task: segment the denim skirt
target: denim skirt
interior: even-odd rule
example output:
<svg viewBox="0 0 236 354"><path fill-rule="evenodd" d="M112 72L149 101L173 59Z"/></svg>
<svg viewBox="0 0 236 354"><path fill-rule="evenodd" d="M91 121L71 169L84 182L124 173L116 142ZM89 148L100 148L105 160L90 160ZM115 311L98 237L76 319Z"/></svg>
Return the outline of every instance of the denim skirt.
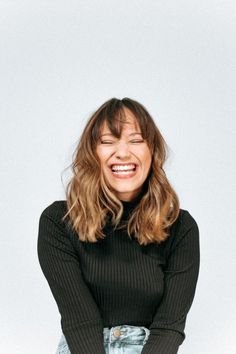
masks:
<svg viewBox="0 0 236 354"><path fill-rule="evenodd" d="M140 354L148 338L150 333L149 329L143 326L120 325L116 326L110 328L106 327L103 328L104 346L106 354ZM59 342L57 350L55 354L71 354L66 341L64 334L63 333Z"/></svg>

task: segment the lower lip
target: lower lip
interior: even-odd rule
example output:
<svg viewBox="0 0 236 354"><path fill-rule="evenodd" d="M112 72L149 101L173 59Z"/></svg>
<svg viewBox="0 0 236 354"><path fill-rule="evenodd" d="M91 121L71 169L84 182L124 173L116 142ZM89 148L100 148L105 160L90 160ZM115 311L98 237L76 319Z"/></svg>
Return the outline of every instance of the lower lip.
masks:
<svg viewBox="0 0 236 354"><path fill-rule="evenodd" d="M133 171L131 171L128 173L129 172L123 173L118 173L118 172L116 173L112 171L111 170L112 176L116 177L114 178L125 179L130 178L134 176L135 176L137 172L138 166L135 167L137 168Z"/></svg>

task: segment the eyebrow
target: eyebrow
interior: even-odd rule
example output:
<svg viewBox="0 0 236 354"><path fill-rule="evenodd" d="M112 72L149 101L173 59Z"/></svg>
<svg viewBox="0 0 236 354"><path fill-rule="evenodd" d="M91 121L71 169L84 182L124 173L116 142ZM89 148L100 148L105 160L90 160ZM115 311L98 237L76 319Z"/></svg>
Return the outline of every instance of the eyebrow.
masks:
<svg viewBox="0 0 236 354"><path fill-rule="evenodd" d="M141 133L137 132L129 134L129 136L137 135L138 134L139 135L143 135ZM106 133L99 136L102 136L100 137L108 135L108 136L112 136L114 135L110 133Z"/></svg>

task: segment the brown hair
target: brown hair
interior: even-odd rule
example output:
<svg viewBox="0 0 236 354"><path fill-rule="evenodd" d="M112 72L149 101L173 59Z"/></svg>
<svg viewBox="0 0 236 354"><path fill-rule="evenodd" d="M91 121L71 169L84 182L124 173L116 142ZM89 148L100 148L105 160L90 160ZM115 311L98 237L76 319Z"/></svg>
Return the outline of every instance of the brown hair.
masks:
<svg viewBox="0 0 236 354"><path fill-rule="evenodd" d="M66 196L67 212L64 216L63 220L69 215L73 230L77 233L80 241L94 242L107 236L102 231L108 219L108 215L112 216L111 223L115 228L119 225L123 211L123 206L121 202L108 186L102 173L99 160L96 151L102 125L106 122L112 134L119 138L122 130L122 126L125 121L125 113L124 108L128 109L134 115L139 126L143 137L146 141L152 154L152 163L149 174L145 182L146 190L140 201L131 214L126 224L121 227L127 227L128 236L134 235L140 244L159 243L163 241L169 236L168 229L178 217L179 211L179 199L169 182L163 169L163 165L167 157L167 145L149 113L143 105L132 99L126 97L122 99L112 98L107 101L94 112L88 121L81 136L79 143L74 152L71 167L73 175L66 188Z"/></svg>

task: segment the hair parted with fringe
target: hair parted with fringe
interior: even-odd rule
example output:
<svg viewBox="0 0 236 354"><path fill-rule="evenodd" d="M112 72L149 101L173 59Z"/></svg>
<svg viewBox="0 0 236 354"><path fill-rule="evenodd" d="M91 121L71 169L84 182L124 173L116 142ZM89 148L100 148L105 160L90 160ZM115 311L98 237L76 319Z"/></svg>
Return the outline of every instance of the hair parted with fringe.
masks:
<svg viewBox="0 0 236 354"><path fill-rule="evenodd" d="M151 243L162 243L169 235L168 229L177 218L180 210L178 197L168 180L162 166L166 160L168 148L164 139L151 116L143 105L132 99L126 97L122 99L112 98L103 104L92 114L85 127L73 156L71 167L73 175L66 188L66 198L67 212L63 217L63 221L68 215L73 229L77 234L80 240L86 242L95 242L106 237L103 231L110 215L113 227L117 228L120 223L123 212L123 206L121 202L108 186L103 175L99 159L96 153L96 149L102 127L105 121L112 134L120 139L123 124L126 120L124 109L129 109L136 119L141 131L143 138L147 143L152 155L152 162L149 174L145 182L145 192L138 204L133 210L126 223L119 227L126 228L130 238L132 234L142 246Z"/></svg>

